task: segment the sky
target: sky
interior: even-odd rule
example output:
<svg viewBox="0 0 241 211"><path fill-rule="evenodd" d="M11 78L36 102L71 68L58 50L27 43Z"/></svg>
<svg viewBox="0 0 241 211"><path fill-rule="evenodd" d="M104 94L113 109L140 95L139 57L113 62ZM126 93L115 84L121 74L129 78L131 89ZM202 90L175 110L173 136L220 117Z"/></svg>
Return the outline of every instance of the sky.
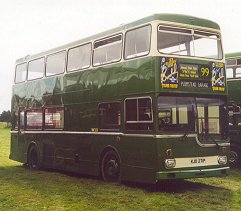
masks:
<svg viewBox="0 0 241 211"><path fill-rule="evenodd" d="M1 49L0 60L0 114L5 110L11 110L11 88L13 83L14 69L15 61L19 58L54 48L68 43L118 26L122 24L128 23L156 13L174 13L190 15L207 19L217 22L220 26L222 31L223 45L225 53L236 52L241 51L241 0L221 0L217 1L203 0L117 0L19 0L0 0L0 45Z"/></svg>

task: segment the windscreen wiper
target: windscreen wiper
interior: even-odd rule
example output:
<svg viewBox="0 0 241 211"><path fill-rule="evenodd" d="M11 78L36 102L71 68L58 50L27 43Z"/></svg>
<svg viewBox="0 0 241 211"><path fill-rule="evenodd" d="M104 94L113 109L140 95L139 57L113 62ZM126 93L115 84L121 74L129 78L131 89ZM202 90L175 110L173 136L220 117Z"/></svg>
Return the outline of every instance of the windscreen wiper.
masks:
<svg viewBox="0 0 241 211"><path fill-rule="evenodd" d="M194 113L195 123L197 119L196 112L196 104L194 100L192 101L191 102L192 109ZM182 135L181 140L186 140L188 136L188 132L189 134L190 132L191 131L186 129L184 132L183 137Z"/></svg>
<svg viewBox="0 0 241 211"><path fill-rule="evenodd" d="M202 117L201 118L201 127L202 125L201 129L202 127L202 132L201 133L203 138L204 135L208 135L209 138L215 143L217 147L221 147L220 146L218 143L213 137L210 133L208 133L204 127L204 123Z"/></svg>
<svg viewBox="0 0 241 211"><path fill-rule="evenodd" d="M206 133L211 140L215 143L217 147L221 147L220 146L218 143L213 137L210 133L206 132Z"/></svg>
<svg viewBox="0 0 241 211"><path fill-rule="evenodd" d="M204 125L203 118L201 116L201 129L202 141L204 138L205 130Z"/></svg>

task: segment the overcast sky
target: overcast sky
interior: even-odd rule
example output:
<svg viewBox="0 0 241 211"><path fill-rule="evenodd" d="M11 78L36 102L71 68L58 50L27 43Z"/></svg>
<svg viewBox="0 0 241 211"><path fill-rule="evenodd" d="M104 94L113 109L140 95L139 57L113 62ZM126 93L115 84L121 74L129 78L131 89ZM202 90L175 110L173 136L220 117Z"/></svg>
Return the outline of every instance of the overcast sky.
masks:
<svg viewBox="0 0 241 211"><path fill-rule="evenodd" d="M225 52L234 52L241 51L241 0L221 0L217 1L205 0L111 0L0 0L0 44L1 48L0 61L0 113L4 110L9 110L11 106L11 88L13 80L14 64L16 59L31 54L33 54L53 48L115 27L156 13L174 13L185 14L204 18L212 20L216 22L220 25L223 35L223 43Z"/></svg>

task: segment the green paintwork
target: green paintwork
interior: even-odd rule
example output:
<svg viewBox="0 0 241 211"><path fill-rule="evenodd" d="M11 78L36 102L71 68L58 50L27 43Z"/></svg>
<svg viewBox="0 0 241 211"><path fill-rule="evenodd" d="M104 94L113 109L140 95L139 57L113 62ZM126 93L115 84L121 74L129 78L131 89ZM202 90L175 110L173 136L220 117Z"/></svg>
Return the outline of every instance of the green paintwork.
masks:
<svg viewBox="0 0 241 211"><path fill-rule="evenodd" d="M178 178L180 179L184 179L192 177L192 178L209 177L216 177L225 176L228 174L229 170L229 168L228 167L225 167L221 168L208 169L194 170L188 170L176 171L162 172L158 172L156 173L156 177L158 180L169 179L174 179ZM174 176L175 174L175 178Z"/></svg>
<svg viewBox="0 0 241 211"><path fill-rule="evenodd" d="M229 78L228 83L228 90L229 100L234 103L239 104L241 104L241 99L240 95L241 89L241 82L240 78L235 78L237 79L231 80ZM236 59L241 58L241 52L233 52L235 53L231 53L225 54L225 58L228 59Z"/></svg>
<svg viewBox="0 0 241 211"><path fill-rule="evenodd" d="M13 90L12 110L15 111L20 105L26 108L37 108L65 105L65 131L77 131L90 132L92 128L98 128L98 103L119 100L123 109L124 101L126 97L141 96L152 96L154 108L156 111L155 100L160 92L191 93L210 95L225 95L226 92L215 92L210 89L185 88L175 89L162 89L160 86L160 57L147 57L127 62L123 65L120 63L81 72L77 72L30 82L14 85ZM39 147L42 157L44 166L94 175L98 175L101 155L101 153L106 146L110 146L118 151L122 160L122 179L135 181L155 183L159 176L156 179L156 173L161 171L168 172L164 166L163 160L166 159L165 151L170 148L174 150L175 157L186 157L207 156L222 153L214 147L206 148L200 147L197 143L195 138L190 138L185 143L176 138L170 139L161 138L139 137L124 135L129 133L125 130L124 117L124 110L121 111L122 127L120 138L120 143L115 142L118 135L97 135L45 134L28 134L12 135L12 145L16 145L16 139L18 139L18 155L17 159L15 151L11 152L11 158L22 162L27 162L27 150L30 142L34 140ZM179 59L179 62L200 64L201 65L209 65L209 62L195 60ZM151 134L160 134L157 128ZM192 177L192 175L185 174L185 178ZM79 155L77 163L75 159L76 154Z"/></svg>
<svg viewBox="0 0 241 211"><path fill-rule="evenodd" d="M227 83L228 87L228 91L229 101L232 103L241 104L241 99L240 95L241 89L241 82L240 78L236 78L234 79L229 79ZM241 52L235 52L233 53L225 54L225 58L228 59L236 59L241 58Z"/></svg>
<svg viewBox="0 0 241 211"><path fill-rule="evenodd" d="M240 106L241 104L241 99L240 95L241 91L241 79L240 77L238 78L227 79L228 96L229 104L233 105L237 105ZM233 124L233 123L229 125L229 134L230 138L231 150L237 152L241 157L241 129L239 124ZM240 59L241 57L241 52L235 52L233 53L225 54L225 58L228 59ZM238 66L232 66L232 68L241 67L241 65L236 65ZM236 116L235 118L239 119L240 118L239 116L241 115L234 115ZM240 162L240 159L237 161Z"/></svg>
<svg viewBox="0 0 241 211"><path fill-rule="evenodd" d="M161 133L158 128L157 109L157 98L160 93L196 95L203 96L227 96L226 83L223 91L213 91L212 87L200 89L196 87L179 87L175 89L161 87L161 56L149 56L99 67L36 80L13 85L12 108L13 115L21 107L26 109L47 107L64 106L65 114L65 127L63 132L59 131L46 133L26 131L11 133L11 151L10 158L25 163L27 162L27 155L30 144L37 144L43 166L97 176L100 174L100 163L104 152L109 149L115 150L119 154L121 161L121 179L124 180L154 183L161 179L166 179L169 171L164 166L164 159L169 158L166 154L166 150L172 148L174 157L191 157L217 155L223 155L222 147L201 147L197 142L196 138L189 137L183 141L178 138L169 138L167 134L163 133L164 137L158 137ZM127 131L125 127L124 102L127 97L151 96L152 100L154 113L154 131L144 132L139 131L133 132ZM100 34L59 48L26 58L27 61L35 57L53 52L77 44L122 30L155 20L160 20L194 25L219 29L218 25L213 22L189 16L164 14L162 15L155 15ZM99 128L98 106L99 102L110 102L119 101L121 105L121 130L116 133L91 132L93 128ZM178 69L180 64L198 65L199 74L202 67L211 69L213 62L195 59L179 58L172 57L178 62ZM194 168L198 172L203 169L208 172L206 176L220 176L222 168L228 168L228 164L217 166ZM183 178L198 177L196 173L186 171L194 169L176 169L180 173L176 174L176 178ZM211 72L207 80L211 85ZM17 62L23 62L20 58Z"/></svg>
<svg viewBox="0 0 241 211"><path fill-rule="evenodd" d="M241 57L241 52L232 52L234 53L229 53L225 54L225 57L226 59L231 58L236 58Z"/></svg>
<svg viewBox="0 0 241 211"><path fill-rule="evenodd" d="M15 110L20 106L28 108L34 108L43 106L60 106L62 102L65 105L97 101L95 102L113 100L121 96L136 95L148 93L172 92L193 93L217 95L227 95L226 88L224 92L213 91L210 89L199 89L195 87L180 87L177 89L167 89L161 88L160 80L160 57L147 57L123 63L119 63L94 69L87 70L80 72L75 72L53 77L45 78L40 80L30 81L26 83L17 84L13 86L13 96L12 109ZM200 66L199 71L202 66L211 68L212 62L203 61L180 58L178 61L180 63L197 64ZM211 84L211 79L208 80Z"/></svg>
<svg viewBox="0 0 241 211"><path fill-rule="evenodd" d="M227 81L228 87L228 91L229 101L232 103L241 104L241 99L240 95L241 91L241 81L239 77L238 79L234 80L229 80Z"/></svg>

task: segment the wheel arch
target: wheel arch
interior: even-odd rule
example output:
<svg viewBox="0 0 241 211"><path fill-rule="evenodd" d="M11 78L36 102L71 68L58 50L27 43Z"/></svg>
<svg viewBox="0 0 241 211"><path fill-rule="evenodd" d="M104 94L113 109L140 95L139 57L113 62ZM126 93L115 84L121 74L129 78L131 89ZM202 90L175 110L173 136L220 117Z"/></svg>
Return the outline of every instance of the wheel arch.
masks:
<svg viewBox="0 0 241 211"><path fill-rule="evenodd" d="M117 148L111 145L109 145L104 148L102 150L100 154L99 160L101 161L103 157L105 154L106 153L109 151L115 151L115 154L116 152L119 158L121 163L121 157L117 149L115 149Z"/></svg>
<svg viewBox="0 0 241 211"><path fill-rule="evenodd" d="M111 145L107 145L109 146L104 147L101 152L99 158L99 176L101 176L102 172L101 174L101 170L102 160L105 154L110 151L114 151L117 155L119 159L121 165L122 162L121 157L117 149L115 149L117 148Z"/></svg>
<svg viewBox="0 0 241 211"><path fill-rule="evenodd" d="M241 143L236 141L234 141L230 143L230 151L229 160L229 164L231 168L240 168L241 164Z"/></svg>
<svg viewBox="0 0 241 211"><path fill-rule="evenodd" d="M27 151L27 157L28 159L28 155L30 150L32 146L35 146L39 151L37 143L35 141L31 141L28 146Z"/></svg>
<svg viewBox="0 0 241 211"><path fill-rule="evenodd" d="M233 147L237 147L241 152L241 142L236 141L232 141L231 143L230 141L230 148Z"/></svg>
<svg viewBox="0 0 241 211"><path fill-rule="evenodd" d="M29 161L29 153L31 148L34 147L36 148L38 156L39 156L40 166L42 163L42 158L41 154L40 149L36 141L31 141L28 146L27 151L27 165Z"/></svg>

